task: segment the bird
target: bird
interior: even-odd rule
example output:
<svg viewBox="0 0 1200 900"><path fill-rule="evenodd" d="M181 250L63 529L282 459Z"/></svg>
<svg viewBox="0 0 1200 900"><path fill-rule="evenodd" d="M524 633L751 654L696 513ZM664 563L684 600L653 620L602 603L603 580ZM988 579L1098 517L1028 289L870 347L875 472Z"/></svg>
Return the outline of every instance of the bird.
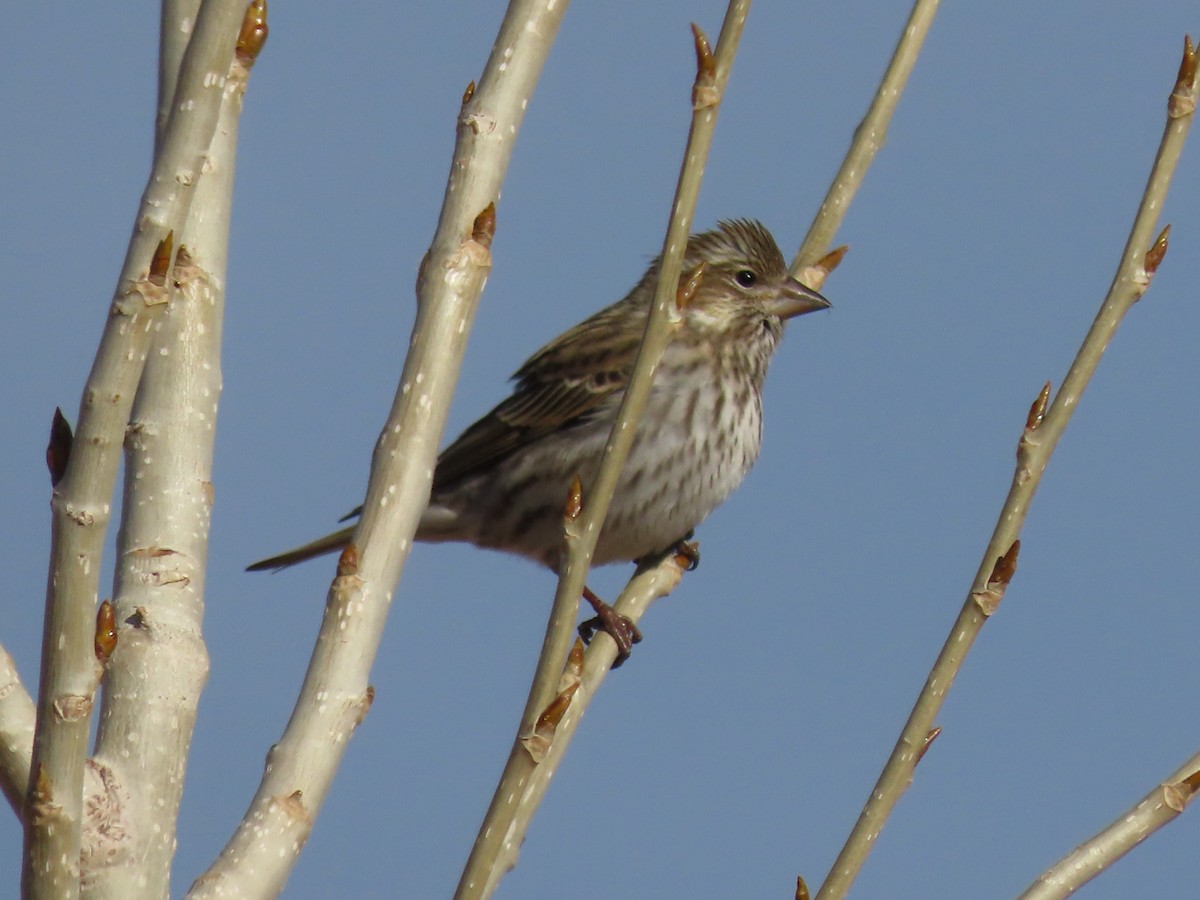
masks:
<svg viewBox="0 0 1200 900"><path fill-rule="evenodd" d="M678 545L739 486L759 456L762 436L762 390L768 367L789 319L831 306L821 294L792 277L773 235L757 220L733 219L689 238L683 264L685 274L704 264L695 293L679 311L680 319L662 358L593 555L593 565L642 560ZM578 475L587 496L634 365L656 289L662 258L655 258L631 292L547 343L515 371L513 392L441 452L434 471L430 498L415 534L419 542L457 541L515 554L559 572L563 560L563 510L571 480ZM276 570L346 547L354 530L352 525L247 567L249 571Z"/></svg>

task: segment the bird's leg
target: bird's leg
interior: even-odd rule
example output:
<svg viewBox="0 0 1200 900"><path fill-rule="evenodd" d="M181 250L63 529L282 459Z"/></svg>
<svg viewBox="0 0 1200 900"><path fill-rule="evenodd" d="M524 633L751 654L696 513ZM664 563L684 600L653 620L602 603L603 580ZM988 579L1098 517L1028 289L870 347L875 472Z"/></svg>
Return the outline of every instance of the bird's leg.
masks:
<svg viewBox="0 0 1200 900"><path fill-rule="evenodd" d="M601 599L589 588L585 586L583 590L583 596L592 607L596 614L593 618L581 622L577 629L584 643L589 643L597 631L604 631L612 637L617 646L617 655L611 668L617 668L630 656L633 645L642 641L642 634L635 624L627 617L616 612L613 607Z"/></svg>

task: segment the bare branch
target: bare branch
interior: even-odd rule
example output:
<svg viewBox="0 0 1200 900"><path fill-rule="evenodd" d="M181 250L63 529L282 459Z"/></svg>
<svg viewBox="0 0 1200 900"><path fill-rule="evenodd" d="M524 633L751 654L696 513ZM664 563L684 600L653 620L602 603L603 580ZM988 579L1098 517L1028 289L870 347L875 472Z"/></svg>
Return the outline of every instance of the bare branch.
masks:
<svg viewBox="0 0 1200 900"><path fill-rule="evenodd" d="M361 519L350 544L341 555L306 678L284 734L271 751L268 765L247 813L218 860L193 884L189 897L259 897L280 891L321 807L351 734L368 710L373 692L367 681L393 593L429 495L438 446L478 299L491 265L490 244L496 225L496 204L525 109L568 4L559 0L516 0L510 5L478 87L467 91L459 116L458 138L437 231L418 275L418 309L410 349L390 414L377 443Z"/></svg>
<svg viewBox="0 0 1200 900"><path fill-rule="evenodd" d="M23 820L24 800L29 783L33 738L36 719L34 701L21 681L13 657L0 645L0 788L19 819Z"/></svg>
<svg viewBox="0 0 1200 900"><path fill-rule="evenodd" d="M510 839L518 841L526 832L533 817L582 717L617 657L617 643L605 632L599 632L584 652L579 641L574 648L580 652L578 662L574 664L575 650L571 654L557 694L540 714L531 733L522 739L533 766L528 776L521 784L509 830ZM636 624L654 601L672 593L691 561L669 551L657 558L641 563L614 605L614 610ZM528 744L530 737L537 737L537 749ZM498 871L494 877L498 880L504 871Z"/></svg>
<svg viewBox="0 0 1200 900"><path fill-rule="evenodd" d="M883 146L891 119L920 53L938 7L938 0L916 0L896 48L869 108L856 130L851 145L791 266L792 274L806 284L819 289L820 285L805 280L802 270L813 265L825 255L844 218L850 203L860 187L877 152Z"/></svg>
<svg viewBox="0 0 1200 900"><path fill-rule="evenodd" d="M1057 900L1068 897L1158 830L1178 818L1195 796L1200 784L1200 753L1198 753L1106 828L1074 850L1044 873L1020 896L1019 900Z"/></svg>
<svg viewBox="0 0 1200 900"><path fill-rule="evenodd" d="M528 796L526 787L536 767L523 744L555 697L572 635L592 555L651 388L657 365L678 321L677 296L684 253L720 103L749 8L749 0L731 0L714 55L703 32L693 25L698 70L692 90L693 116L664 245L658 285L644 337L594 484L591 488L579 520L568 529L566 562L562 568L540 655L516 739L459 883L457 899L489 897L503 875L513 867L533 808L517 822L518 797Z"/></svg>
<svg viewBox="0 0 1200 900"><path fill-rule="evenodd" d="M84 765L96 672L92 647L101 552L109 518L120 445L153 332L153 324L161 315L169 291L151 269L151 262L167 234L181 231L214 132L235 37L243 12L242 0L207 0L200 12L182 66L173 110L144 193L101 341L82 399L70 462L52 497L51 550L30 797L38 807L28 815L22 884L29 894L70 898L77 895Z"/></svg>
<svg viewBox="0 0 1200 900"><path fill-rule="evenodd" d="M1191 80L1181 88L1177 83L1173 92L1163 136L1112 285L1059 390L1047 410L1044 402L1049 388L1044 388L1030 411L1018 448L1018 459L1010 490L964 605L932 669L890 757L857 822L818 895L818 899L844 896L860 869L892 809L910 782L925 739L965 658L988 616L993 612L1012 574L1019 535L1031 502L1050 457L1123 316L1143 294L1165 250L1165 235L1155 236L1156 223L1193 116L1175 112L1196 94L1196 67L1187 68L1187 57L1195 54L1188 41L1182 70Z"/></svg>

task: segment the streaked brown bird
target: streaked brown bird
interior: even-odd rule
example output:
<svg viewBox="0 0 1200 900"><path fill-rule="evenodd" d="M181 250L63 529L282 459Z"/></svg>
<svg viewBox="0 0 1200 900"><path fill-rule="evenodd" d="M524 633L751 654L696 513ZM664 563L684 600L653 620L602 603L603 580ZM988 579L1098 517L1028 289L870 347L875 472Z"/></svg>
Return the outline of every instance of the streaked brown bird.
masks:
<svg viewBox="0 0 1200 900"><path fill-rule="evenodd" d="M705 264L700 284L662 358L643 417L616 489L594 556L594 565L635 560L666 550L683 540L739 485L758 457L761 443L763 382L787 319L830 306L822 296L789 276L784 259L770 232L755 220L732 220L689 239L683 271ZM439 455L430 498L415 537L421 541L462 541L527 557L558 571L563 542L562 513L570 481L578 472L585 490L595 475L638 351L658 279L660 260L656 259L629 294L546 344L516 372L514 393L473 425ZM350 526L295 549L250 565L249 570L279 569L345 547L354 531Z"/></svg>

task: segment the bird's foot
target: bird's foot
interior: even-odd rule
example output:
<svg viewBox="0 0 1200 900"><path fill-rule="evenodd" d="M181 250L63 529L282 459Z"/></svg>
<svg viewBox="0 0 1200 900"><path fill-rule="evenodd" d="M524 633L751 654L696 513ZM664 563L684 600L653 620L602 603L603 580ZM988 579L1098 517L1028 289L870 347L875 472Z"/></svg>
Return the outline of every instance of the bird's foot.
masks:
<svg viewBox="0 0 1200 900"><path fill-rule="evenodd" d="M595 611L595 616L580 623L577 630L585 644L590 642L597 631L604 631L612 637L617 647L617 655L611 668L617 668L630 656L633 645L642 641L642 634L636 625L627 617L617 612L607 603L585 586L582 594Z"/></svg>
<svg viewBox="0 0 1200 900"><path fill-rule="evenodd" d="M698 567L701 558L698 542L690 540L693 533L689 532L686 536L675 543L670 549L672 553L686 561L686 571L693 571Z"/></svg>

